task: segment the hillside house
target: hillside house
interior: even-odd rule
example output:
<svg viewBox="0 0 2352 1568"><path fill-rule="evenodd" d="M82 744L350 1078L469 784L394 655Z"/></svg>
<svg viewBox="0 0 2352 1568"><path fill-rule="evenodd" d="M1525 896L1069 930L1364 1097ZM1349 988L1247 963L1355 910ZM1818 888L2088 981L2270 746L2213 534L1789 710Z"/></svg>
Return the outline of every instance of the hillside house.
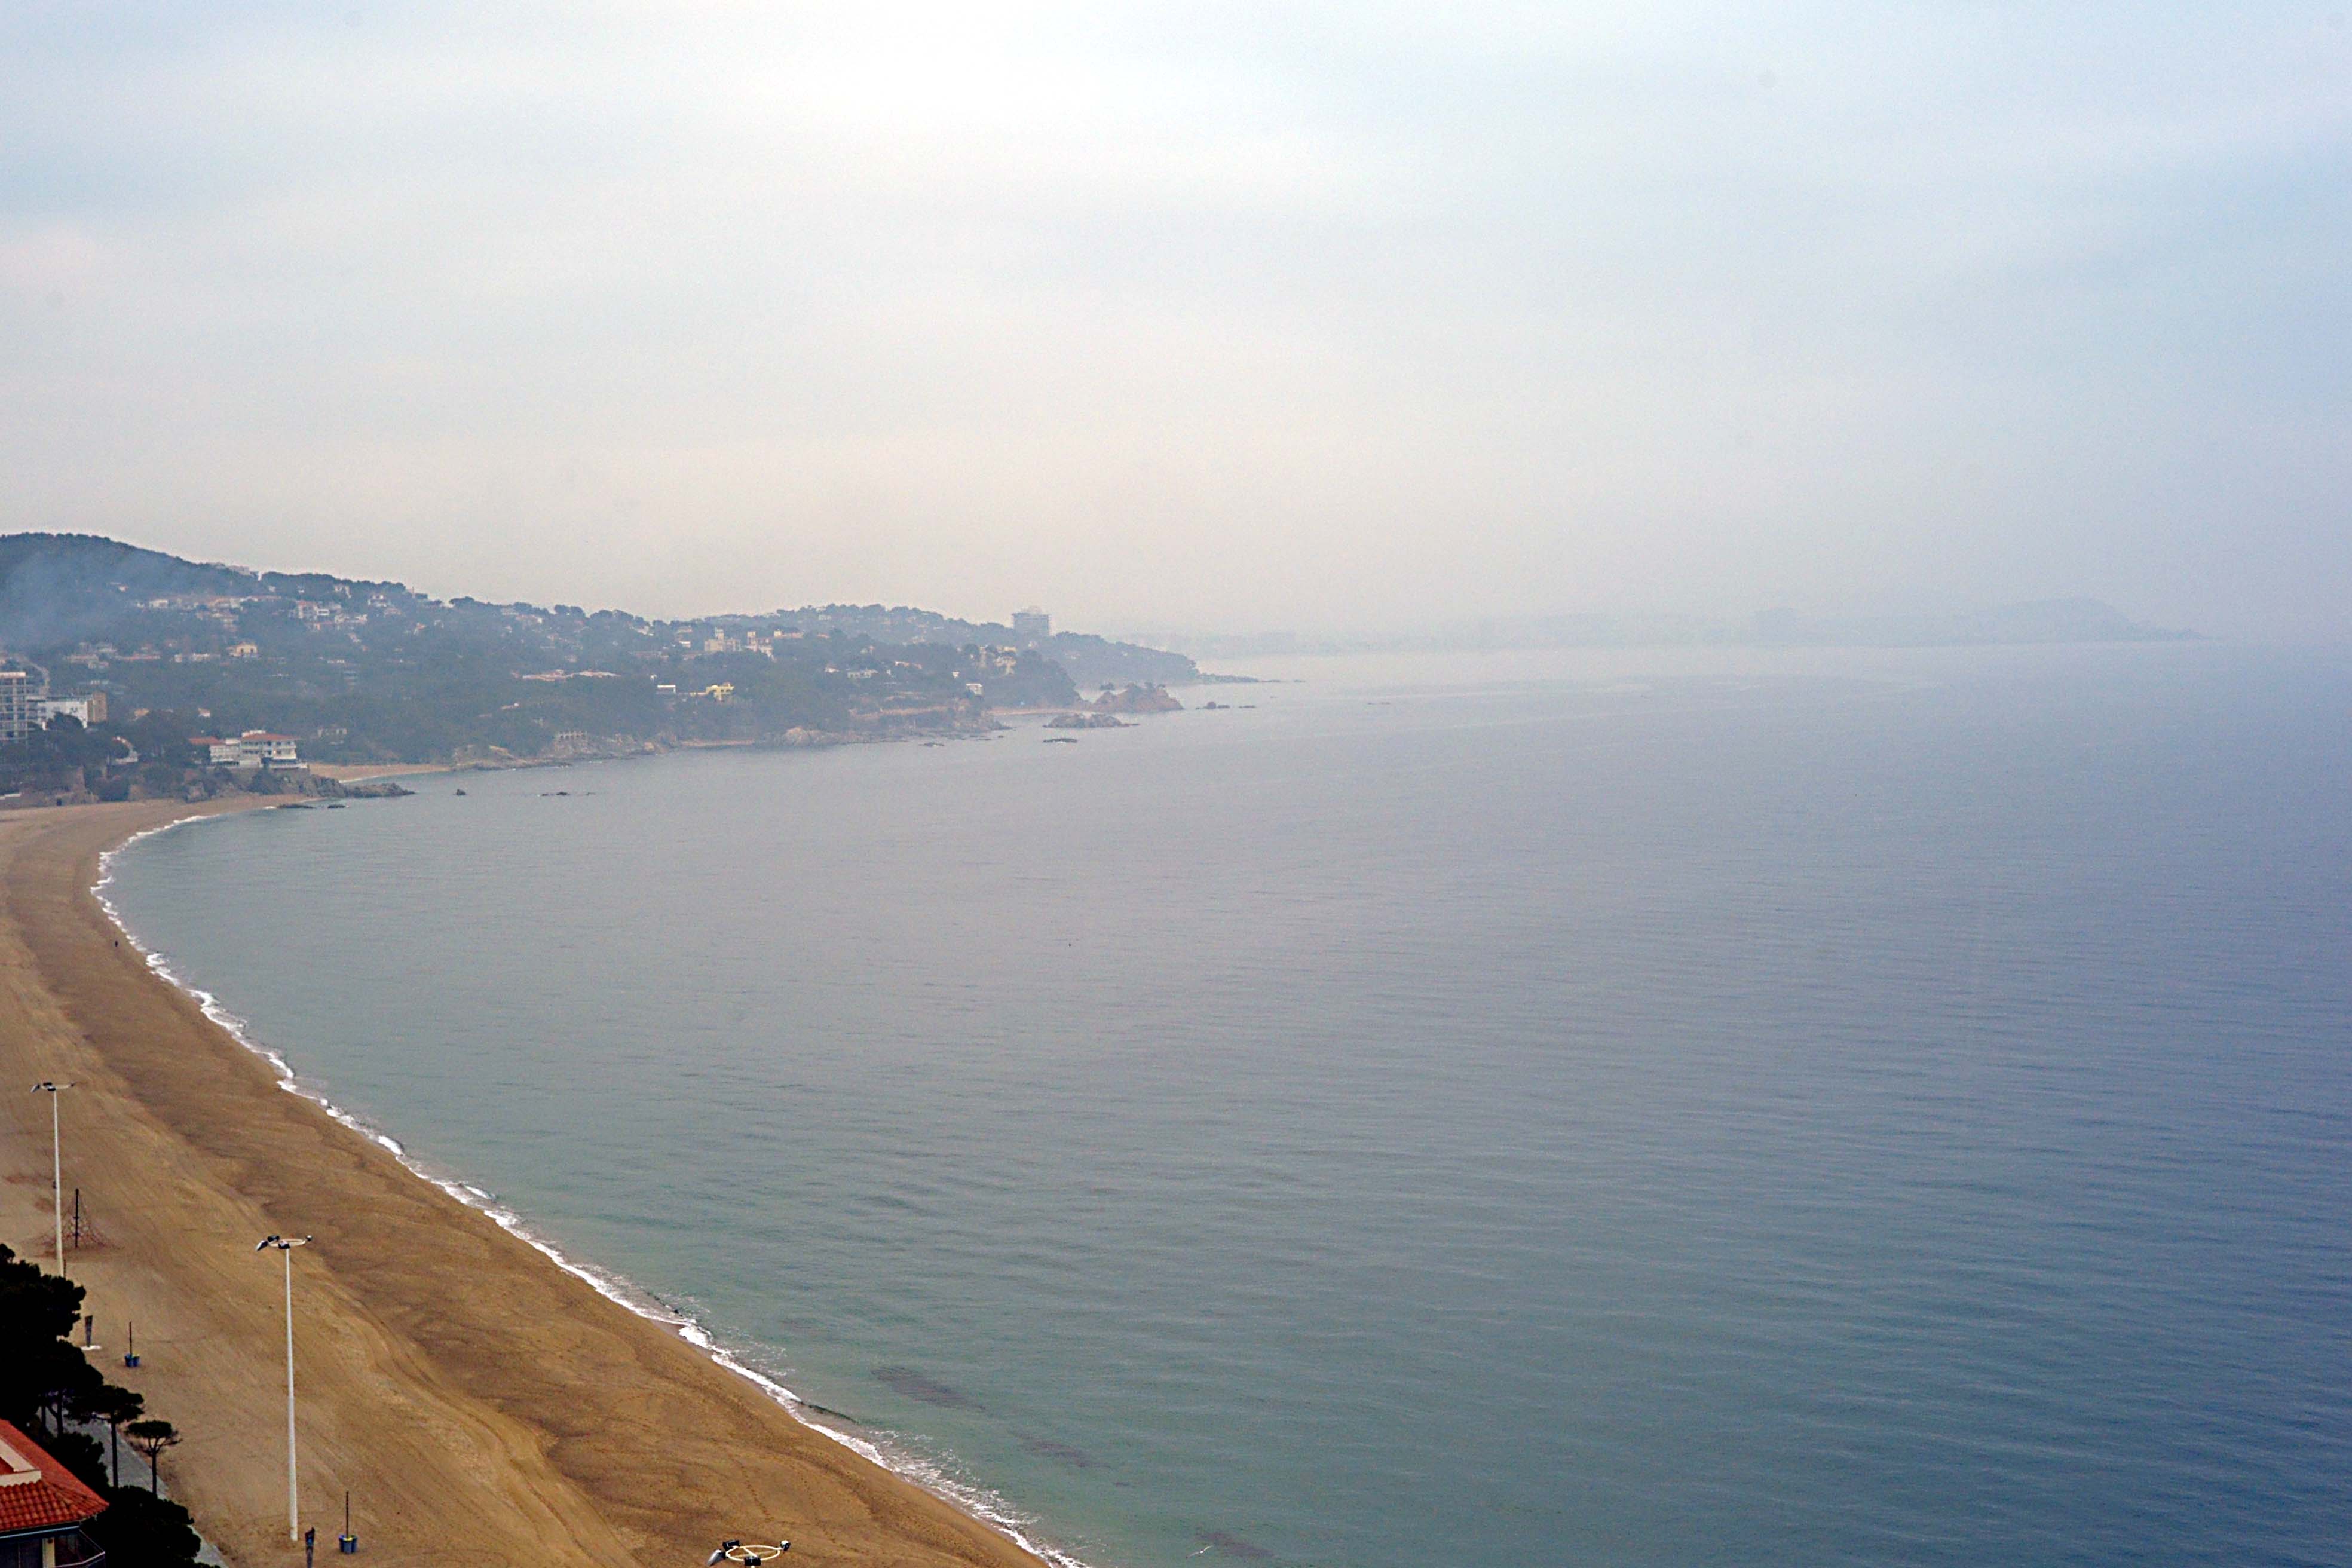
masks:
<svg viewBox="0 0 2352 1568"><path fill-rule="evenodd" d="M255 730L233 738L204 736L192 737L190 744L205 748L211 766L234 768L258 768L292 771L305 767L299 759L297 741L294 737Z"/></svg>

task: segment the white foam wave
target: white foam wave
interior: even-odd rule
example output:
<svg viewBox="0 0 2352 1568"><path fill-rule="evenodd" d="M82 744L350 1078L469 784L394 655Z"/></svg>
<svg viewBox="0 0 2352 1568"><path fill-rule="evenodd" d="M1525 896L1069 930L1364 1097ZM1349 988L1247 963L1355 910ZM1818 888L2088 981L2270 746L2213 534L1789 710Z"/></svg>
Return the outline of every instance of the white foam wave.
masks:
<svg viewBox="0 0 2352 1568"><path fill-rule="evenodd" d="M248 1022L227 1009L215 994L173 972L162 953L140 941L108 894L117 856L142 841L188 825L220 819L206 816L185 817L133 835L100 856L100 873L91 891L101 908L153 973L195 1001L205 1017L271 1066L280 1089L310 1100L338 1122L386 1150L405 1170L486 1216L607 1300L637 1316L671 1327L719 1365L759 1387L803 1425L953 1504L1056 1568L1090 1568L1089 1563L1035 1537L1035 1523L994 1491L957 1479L936 1461L895 1443L856 1435L826 1421L790 1387L748 1363L690 1314L671 1309L623 1278L581 1263L530 1230L524 1219L480 1186L429 1170L394 1137L339 1107L317 1089L301 1083L283 1055L252 1037Z"/></svg>

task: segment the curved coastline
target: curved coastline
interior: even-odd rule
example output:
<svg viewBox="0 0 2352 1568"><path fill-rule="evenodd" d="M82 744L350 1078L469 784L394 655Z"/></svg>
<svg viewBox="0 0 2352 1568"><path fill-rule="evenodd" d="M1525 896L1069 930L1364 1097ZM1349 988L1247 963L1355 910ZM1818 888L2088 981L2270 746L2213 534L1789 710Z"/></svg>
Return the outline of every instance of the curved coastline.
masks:
<svg viewBox="0 0 2352 1568"><path fill-rule="evenodd" d="M803 1425L837 1442L867 1461L925 1489L1005 1535L1013 1543L1060 1568L1093 1568L1089 1563L1033 1535L1035 1523L1020 1516L1002 1495L958 1483L922 1456L860 1437L814 1417L807 1402L783 1383L751 1365L691 1314L670 1309L634 1282L572 1258L532 1229L523 1216L499 1203L496 1194L454 1175L436 1171L415 1158L395 1136L338 1106L320 1087L306 1085L281 1054L252 1037L247 1021L222 1005L217 995L173 972L165 955L140 937L107 894L118 858L143 841L177 829L239 814L233 812L188 815L129 835L100 852L90 894L129 946L137 951L153 974L194 1003L205 1016L236 1043L268 1064L282 1089L316 1105L339 1124L378 1145L415 1176L484 1215L615 1305L645 1320L668 1327L720 1367L757 1386Z"/></svg>
<svg viewBox="0 0 2352 1568"><path fill-rule="evenodd" d="M742 1479L764 1484L748 1489L777 1491L806 1505L799 1510L803 1518L818 1515L814 1527L798 1526L800 1533L813 1537L811 1546L829 1536L827 1555L840 1561L997 1563L1051 1562L1067 1568L1076 1568L1078 1560L1034 1538L1033 1524L1013 1512L999 1497L957 1486L951 1479L926 1468L919 1456L896 1455L857 1435L838 1429L807 1414L803 1403L789 1387L756 1369L688 1315L667 1310L619 1278L608 1276L565 1255L532 1233L525 1220L498 1202L493 1194L428 1169L410 1156L398 1140L383 1131L370 1126L333 1104L324 1094L302 1084L281 1057L253 1041L242 1027L243 1022L220 1005L217 998L174 975L163 956L143 944L122 919L104 890L113 876L116 855L146 837L225 813L220 810L181 810L163 820L156 820L156 807L152 803L145 808L101 807L60 808L32 820L21 819L0 827L0 860L5 860L13 880L6 910L0 914L0 979L16 983L19 990L43 1005L24 1010L22 1017L0 1025L0 1061L20 1054L26 1061L71 1061L75 1047L98 1059L88 1062L95 1098L85 1101L89 1108L105 1113L89 1119L103 1125L86 1130L85 1136L97 1142L116 1125L133 1120L145 1121L166 1136L187 1130L173 1127L171 1117L154 1115L157 1107L145 1104L136 1086L124 1082L122 1072L138 1070L135 1063L113 1060L108 1049L113 1019L99 1021L76 1016L77 1005L84 996L102 994L120 1003L125 998L120 986L105 991L111 975L98 972L110 968L127 970L126 959L135 959L139 971L174 1001L169 1011L194 1010L205 1030L234 1046L236 1056L266 1065L272 1085L309 1107L314 1107L339 1130L335 1136L352 1132L377 1157L394 1161L403 1180L415 1182L492 1224L499 1235L524 1243L538 1258L553 1265L569 1279L588 1287L604 1303L621 1308L630 1321L661 1331L658 1337L680 1347L696 1363L720 1375L722 1384L747 1390L761 1405L782 1415L792 1430L806 1432L822 1440L816 1447L841 1455L838 1460L824 1460L820 1454L787 1451L804 1448L804 1444L761 1442L756 1431L743 1433L740 1441L728 1446L741 1451L730 1455L729 1468L747 1471ZM698 1540L705 1526L680 1527L671 1519L658 1519L650 1540L646 1519L634 1516L662 1512L661 1499L646 1507L638 1498L618 1498L599 1488L605 1478L585 1464L568 1468L559 1462L554 1468L564 1475L488 1478L492 1481L505 1480L517 1513L530 1516L534 1529L524 1536L534 1547L561 1540L566 1535L585 1546L584 1535L601 1534L593 1525L610 1522L598 1515L631 1513L627 1525L610 1536L608 1548L579 1552L591 1561L638 1563L646 1560L648 1549L662 1536ZM216 1495L207 1500L206 1493L223 1494L253 1491L252 1478L243 1473L257 1464L265 1475L270 1472L267 1456L235 1455L236 1461L208 1461L191 1450L181 1455L179 1467L184 1473L183 1493L201 1509L209 1531L219 1530L236 1562L261 1554L253 1550L255 1521L241 1516L249 1510L250 1498ZM586 1436L568 1430L531 1429L527 1426L519 1431L469 1430L467 1435L495 1449L503 1448L513 1462L507 1468L543 1471L549 1468L541 1462L551 1456L572 1458L573 1449L618 1446L597 1440L602 1434L592 1429ZM72 946L70 933L57 929L72 922L53 918L68 889L54 885L60 868L71 879L71 890L99 914L103 924L93 923L92 937L119 931L119 941L87 942L83 945L95 951L69 955L82 960L92 973L76 976L74 984L42 984L64 961L58 954ZM386 1402L412 1406L439 1402L512 1405L512 1376L499 1381L507 1384L488 1394L478 1394L460 1386L453 1392L442 1386L446 1368L412 1368L421 1373L415 1386L399 1390L405 1398ZM382 1352L376 1359L385 1362L415 1362L420 1347L413 1343L375 1344L384 1321L415 1312L415 1301L385 1303L363 1301L352 1303L369 1321L345 1338L365 1342L361 1348ZM574 1341L593 1341L593 1350L617 1352L621 1372L637 1370L643 1355L629 1352L625 1336L613 1333L611 1325L581 1321L578 1313L559 1314L553 1324L561 1335ZM128 1215L137 1201L116 1188L107 1189L101 1184L104 1176L118 1175L134 1189L147 1183L191 1184L184 1172L164 1173L128 1168L138 1163L126 1154L117 1156L123 1169L93 1174L108 1200L121 1199L115 1211ZM117 1289L130 1283L122 1272L128 1260L120 1257L89 1263L77 1259L76 1277L87 1279L93 1287L95 1303L103 1297L137 1295L136 1289ZM668 1406L708 1396L712 1391L700 1387L681 1389L676 1369L666 1366L654 1369L659 1386L647 1390L644 1404ZM207 1366L204 1371L204 1381L236 1383L240 1398L249 1398L257 1390L244 1385L257 1383L264 1395L271 1385L266 1376L247 1375L245 1367ZM174 1146L167 1151L181 1166L205 1163L208 1156L217 1158L219 1149L194 1149L192 1145L207 1140L219 1142L219 1129L206 1129L205 1136L173 1140ZM268 1198L236 1190L234 1184L215 1184L215 1190L203 1195L226 1200L214 1205L215 1209L244 1207L251 1210L257 1202L264 1213L272 1206ZM455 1412L435 1409L425 1413L445 1426L487 1427L500 1425L499 1416L512 1414L511 1410L493 1410L478 1422L467 1420L477 1412ZM466 1555L469 1561L520 1561L520 1557L478 1537L468 1540ZM45 879L53 885L37 894L27 894L27 879L12 876L26 865L34 865L49 874ZM387 1542L375 1552L396 1562L436 1561L440 1553L429 1550L422 1554L393 1549ZM322 1391L306 1395L312 1402L304 1405L305 1449L314 1446L310 1433L316 1404L331 1402ZM709 1440L698 1426L694 1431L662 1434L678 1439L678 1447L707 1447ZM606 1402L622 1423L635 1413L626 1391L614 1394ZM575 1483L565 1490L578 1494L556 1498L528 1494L556 1489L553 1485L535 1489L532 1481L553 1482L560 1480ZM27 1200L21 1194L9 1200L16 1207L1 1211L11 1224L21 1226ZM174 1272L159 1266L152 1251L132 1268L148 1275ZM560 1404L562 1395L556 1391L542 1389L538 1394L542 1404ZM108 946L128 947L129 953L114 953L110 965L101 954ZM726 1526L714 1519L708 1528L740 1531L750 1521ZM453 1238L466 1252L479 1252L469 1237ZM283 1479L281 1472L277 1481L280 1525L282 1530ZM46 907L35 906L35 918L28 919L20 904L33 905L45 897ZM723 1395L707 1402L719 1406L736 1405L735 1397ZM223 1097L233 1100L237 1091L234 1084L223 1081ZM549 1531L552 1516L561 1516L568 1531ZM218 1303L207 1298L206 1306L220 1305L227 1311L243 1308L243 1303ZM194 1272L207 1272L215 1267L212 1258L203 1258ZM595 1484L581 1485L582 1476L571 1471L590 1471ZM530 1293L543 1298L549 1292L544 1283L534 1285ZM181 1279L169 1282L181 1288L177 1293L184 1299L188 1281ZM215 1468L236 1469L236 1477L225 1477L214 1474ZM347 1282L340 1276L331 1283L340 1294ZM413 1225L420 1218L412 1212L400 1217ZM152 1330L142 1334L142 1348L151 1342ZM897 1488L922 1500L917 1506ZM22 977L29 975L35 984L28 988L22 984ZM235 1107L225 1108L222 1118L233 1117ZM481 1282L493 1291L499 1281L492 1279ZM861 1479L856 1472L862 1466L871 1479ZM146 1005L151 1015L162 1012L152 1003ZM7 1122L0 1122L0 1134L11 1131ZM413 1211L418 1205L403 1202L402 1208ZM344 1166L353 1163L346 1156L335 1163ZM448 1333L457 1331L436 1323L435 1328ZM371 1260L378 1268L385 1267L385 1258ZM47 1194L42 1192L38 1200L45 1211ZM510 1375L518 1363L511 1361L506 1363ZM182 1050L182 1058L202 1054ZM217 1424L228 1425L225 1410ZM929 1513L934 1509L943 1511L944 1519ZM20 1125L14 1130L21 1135L29 1131ZM306 1470L314 1467L317 1461L306 1460ZM993 1549L984 1543L992 1541L1001 1544ZM575 1419L583 1418L578 1412L567 1412ZM135 1011L138 998L127 1002ZM367 1412L366 1418L378 1418L375 1412ZM486 1310L477 1316L496 1316ZM111 1307L119 1304L109 1300L103 1306ZM164 1358L150 1356L151 1363ZM697 1533L685 1536L687 1527ZM152 1279L140 1283L153 1286ZM511 1497L517 1490L528 1495ZM390 1266L397 1271L397 1258ZM572 1381L582 1381L576 1372ZM598 1374L610 1369L598 1367ZM319 1379L310 1384L317 1389ZM468 1288L477 1281L467 1279Z"/></svg>

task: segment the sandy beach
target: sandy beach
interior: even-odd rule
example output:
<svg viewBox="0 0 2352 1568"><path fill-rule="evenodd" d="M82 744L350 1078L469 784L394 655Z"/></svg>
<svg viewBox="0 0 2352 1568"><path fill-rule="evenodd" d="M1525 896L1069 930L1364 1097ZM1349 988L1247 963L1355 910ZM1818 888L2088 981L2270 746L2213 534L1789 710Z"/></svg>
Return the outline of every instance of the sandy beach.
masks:
<svg viewBox="0 0 2352 1568"><path fill-rule="evenodd" d="M310 774L341 782L364 782L387 778L401 778L452 772L446 763L403 763L341 764L311 762L305 764Z"/></svg>
<svg viewBox="0 0 2352 1568"><path fill-rule="evenodd" d="M90 895L101 852L132 833L220 805L142 803L0 815L0 1237L27 1258L50 1254L48 1101L20 1086L65 1078L66 1188L79 1187L103 1244L72 1257L73 1275L89 1287L108 1375L140 1391L187 1439L164 1459L165 1479L232 1564L299 1561L286 1531L281 1277L276 1255L256 1257L255 1240L275 1231L316 1237L296 1258L302 1510L330 1554L348 1488L365 1562L392 1563L699 1564L721 1537L792 1538L793 1563L1032 1565L1038 1561L988 1527L813 1430L664 1326L629 1313L278 1083L269 1068L147 968ZM126 1372L119 1356L126 1321L135 1321L143 1366Z"/></svg>

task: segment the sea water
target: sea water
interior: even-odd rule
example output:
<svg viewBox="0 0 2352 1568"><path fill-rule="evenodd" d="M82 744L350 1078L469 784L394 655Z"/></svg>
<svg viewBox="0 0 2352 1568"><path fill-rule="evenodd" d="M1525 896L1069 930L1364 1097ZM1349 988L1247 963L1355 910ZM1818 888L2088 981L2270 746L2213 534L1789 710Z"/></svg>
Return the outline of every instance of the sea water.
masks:
<svg viewBox="0 0 2352 1568"><path fill-rule="evenodd" d="M417 781L415 799L230 817L146 839L117 858L108 893L137 936L314 1088L581 1262L673 1309L893 1460L1091 1564L2345 1563L2352 1549L2352 662L2339 654L2172 647L1859 654L1697 652L1285 665L1297 683L1186 691L1191 710L1055 746L1028 725L987 741L727 753Z"/></svg>

